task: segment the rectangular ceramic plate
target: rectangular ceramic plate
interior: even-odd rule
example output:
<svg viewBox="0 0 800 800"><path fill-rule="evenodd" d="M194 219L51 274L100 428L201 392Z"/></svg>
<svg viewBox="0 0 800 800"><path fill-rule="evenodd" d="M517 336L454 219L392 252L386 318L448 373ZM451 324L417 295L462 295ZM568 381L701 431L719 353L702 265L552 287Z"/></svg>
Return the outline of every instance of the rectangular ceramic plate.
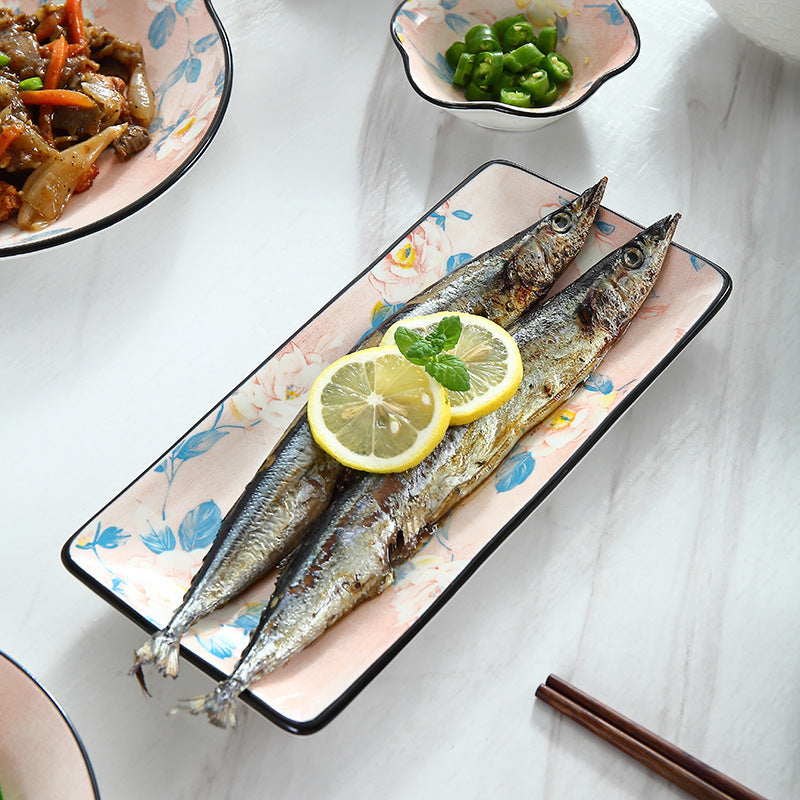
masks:
<svg viewBox="0 0 800 800"><path fill-rule="evenodd" d="M64 544L62 562L76 577L149 632L164 625L177 607L227 511L305 401L307 390L323 367L346 352L385 315L457 265L499 243L573 197L574 193L507 162L489 162L477 170L427 214L145 471ZM673 244L653 293L625 334L598 369L561 409L524 438L489 479L442 522L437 533L396 575L393 586L352 613L284 667L251 687L242 699L281 727L296 733L311 733L329 722L423 626L499 543L535 508L725 302L732 288L728 274L701 257ZM269 576L236 601L199 623L184 639L182 655L218 680L231 671L270 592L275 577ZM566 283L641 230L640 226L602 207L583 252L561 280Z"/></svg>

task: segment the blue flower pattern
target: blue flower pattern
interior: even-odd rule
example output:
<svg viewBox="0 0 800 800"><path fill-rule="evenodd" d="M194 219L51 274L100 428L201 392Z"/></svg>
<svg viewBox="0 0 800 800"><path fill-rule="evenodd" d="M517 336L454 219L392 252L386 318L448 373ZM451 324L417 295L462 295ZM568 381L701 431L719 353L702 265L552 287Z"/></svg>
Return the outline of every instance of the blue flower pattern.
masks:
<svg viewBox="0 0 800 800"><path fill-rule="evenodd" d="M494 480L495 488L498 493L508 492L525 482L535 469L535 460L531 453L523 446L517 446L498 468L495 473Z"/></svg>
<svg viewBox="0 0 800 800"><path fill-rule="evenodd" d="M137 534L128 533L118 526L106 525L98 521L93 538L87 541L78 540L74 546L78 549L92 551L102 566L111 576L111 590L120 595L125 595L125 581L118 577L104 562L102 552L125 546L132 538L138 538L150 552L159 555L179 548L186 552L207 548L213 542L222 520L222 514L217 504L211 499L202 502L185 513L176 532L167 521L167 508L169 493L181 466L189 460L202 456L233 429L243 429L245 425L220 425L224 405L220 406L210 429L191 434L181 441L153 469L153 473L165 474L167 482L160 518L155 522L148 520L148 529ZM238 627L244 630L250 623L250 617L245 617Z"/></svg>
<svg viewBox="0 0 800 800"><path fill-rule="evenodd" d="M207 547L213 542L222 519L221 510L213 500L207 500L186 512L178 529L177 536L167 523L167 507L170 491L180 469L187 461L202 456L234 429L244 429L243 425L223 425L219 423L225 406L221 405L210 428L189 435L175 446L154 468L154 472L164 474L168 479L158 527L150 523L150 531L141 535L141 540L152 552L159 554L173 550L179 547L186 552Z"/></svg>
<svg viewBox="0 0 800 800"><path fill-rule="evenodd" d="M162 115L162 106L165 98L171 90L180 88L180 82L197 83L205 66L199 57L218 42L219 36L213 32L193 42L189 36L183 58L166 78L161 85L154 89L157 106L156 116L149 127L155 152L158 152L170 135L189 121L189 112L184 109L176 120L168 124ZM188 13L199 0L178 0L172 5L165 5L154 17L148 30L148 42L155 51L165 46L175 32L178 24L182 21L189 30L190 24ZM214 79L215 94L220 97L224 84L224 75L221 68Z"/></svg>
<svg viewBox="0 0 800 800"><path fill-rule="evenodd" d="M598 13L609 25L618 26L624 24L624 18L620 9L616 3L604 4L588 4L583 7L587 9L592 8L601 9Z"/></svg>

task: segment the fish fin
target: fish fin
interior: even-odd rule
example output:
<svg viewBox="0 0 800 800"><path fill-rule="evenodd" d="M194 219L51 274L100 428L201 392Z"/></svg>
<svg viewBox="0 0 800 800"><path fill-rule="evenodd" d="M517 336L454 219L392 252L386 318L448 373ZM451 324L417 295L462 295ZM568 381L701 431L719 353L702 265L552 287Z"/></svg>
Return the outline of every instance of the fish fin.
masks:
<svg viewBox="0 0 800 800"><path fill-rule="evenodd" d="M146 692L141 668L146 664L153 663L162 675L175 678L178 674L179 668L179 643L177 639L172 633L165 631L159 631L152 635L140 648L134 652L134 663L128 674L135 675Z"/></svg>
<svg viewBox="0 0 800 800"><path fill-rule="evenodd" d="M179 711L186 711L194 715L206 714L213 725L222 728L235 728L237 723L235 703L239 691L226 681L218 685L211 693L191 698L180 699L172 713Z"/></svg>
<svg viewBox="0 0 800 800"><path fill-rule="evenodd" d="M143 669L143 664L137 660L137 651L134 649L134 663L128 673L135 676L143 693L148 697L152 697L152 696L148 689L144 678Z"/></svg>

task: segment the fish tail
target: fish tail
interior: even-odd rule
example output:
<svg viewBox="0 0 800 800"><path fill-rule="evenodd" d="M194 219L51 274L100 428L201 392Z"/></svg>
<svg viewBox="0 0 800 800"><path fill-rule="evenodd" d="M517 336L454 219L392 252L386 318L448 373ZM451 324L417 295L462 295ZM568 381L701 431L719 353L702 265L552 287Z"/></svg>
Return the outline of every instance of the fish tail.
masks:
<svg viewBox="0 0 800 800"><path fill-rule="evenodd" d="M237 721L235 702L243 687L239 682L228 680L218 684L211 693L191 698L186 698L179 700L174 711L186 711L194 715L206 714L210 722L219 728L235 728Z"/></svg>
<svg viewBox="0 0 800 800"><path fill-rule="evenodd" d="M164 630L155 633L140 647L134 653L134 663L129 672L137 677L143 689L147 691L144 681L142 669L145 664L153 663L163 675L175 678L178 674L179 666L179 643L178 638L168 631Z"/></svg>

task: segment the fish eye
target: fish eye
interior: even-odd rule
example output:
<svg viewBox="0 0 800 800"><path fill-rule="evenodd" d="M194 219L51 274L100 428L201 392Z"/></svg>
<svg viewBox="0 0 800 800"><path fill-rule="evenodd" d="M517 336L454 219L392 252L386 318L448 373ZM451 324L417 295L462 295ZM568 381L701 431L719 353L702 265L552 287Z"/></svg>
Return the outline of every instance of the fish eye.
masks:
<svg viewBox="0 0 800 800"><path fill-rule="evenodd" d="M630 247L624 251L623 260L625 266L631 269L635 269L641 266L644 259L642 251L636 247Z"/></svg>
<svg viewBox="0 0 800 800"><path fill-rule="evenodd" d="M552 220L552 228L559 233L564 233L570 230L573 223L571 214L562 211L555 214Z"/></svg>

